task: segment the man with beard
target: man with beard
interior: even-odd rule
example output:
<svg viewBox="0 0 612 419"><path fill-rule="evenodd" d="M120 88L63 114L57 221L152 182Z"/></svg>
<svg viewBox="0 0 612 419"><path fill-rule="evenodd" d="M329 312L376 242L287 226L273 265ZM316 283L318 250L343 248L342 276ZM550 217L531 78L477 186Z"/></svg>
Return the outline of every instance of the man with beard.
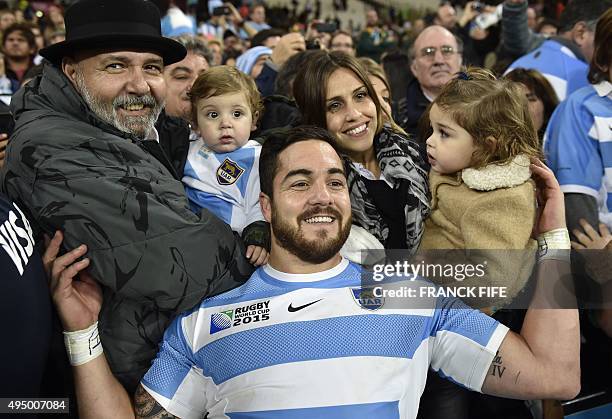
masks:
<svg viewBox="0 0 612 419"><path fill-rule="evenodd" d="M74 4L66 13L66 41L44 48L40 54L52 63L45 65L43 74L13 97L12 110L16 120L16 131L8 147L7 160L0 179L2 188L28 215L38 236L62 231L66 246L87 245L91 273L103 286L105 297L100 316L100 335L112 371L127 388L133 391L150 364L165 328L176 315L200 302L202 298L222 292L241 284L252 271L230 227L206 210L196 214L191 211L181 183L158 141L159 136L154 124L164 105L166 92L163 73L165 67L185 58L185 48L176 41L161 37L159 12L152 3L142 0L84 0ZM72 353L68 355L72 364L87 360ZM97 336L97 331L87 330L88 336Z"/></svg>
<svg viewBox="0 0 612 419"><path fill-rule="evenodd" d="M133 407L128 396L109 373L103 355L74 368L79 397L80 417L136 417L236 418L415 418L429 366L471 389L507 397L544 398L572 398L579 388L579 338L577 310L528 310L522 335L515 334L493 319L455 299L440 297L398 306L364 296L361 267L342 258L338 252L350 232L351 210L345 170L332 134L316 127L299 127L269 137L262 147L260 167L262 213L271 224L272 242L269 264L258 269L243 286L205 300L196 309L183 313L167 329L159 353L136 392ZM101 295L93 293L89 304L74 287L72 278L88 261L72 263L85 252L77 249L55 260L52 279L53 297L66 330L83 329L95 322ZM538 162L532 165L547 198L536 231L546 231L548 249L570 248L563 216L563 197L551 171ZM562 256L544 253L540 260L539 281L534 300L541 304L545 289L543 271L556 276L570 268ZM410 287L426 284L416 277L402 281ZM552 239L561 232L566 241Z"/></svg>

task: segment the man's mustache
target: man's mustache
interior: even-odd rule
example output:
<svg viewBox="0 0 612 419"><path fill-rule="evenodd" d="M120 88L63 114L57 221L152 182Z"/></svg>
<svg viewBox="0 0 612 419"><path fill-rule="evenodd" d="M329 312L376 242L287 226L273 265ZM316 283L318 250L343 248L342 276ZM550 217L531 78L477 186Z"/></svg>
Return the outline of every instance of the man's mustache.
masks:
<svg viewBox="0 0 612 419"><path fill-rule="evenodd" d="M113 101L113 108L124 107L134 105L139 105L151 107L157 107L158 103L154 96L148 94L140 96L130 95L125 95L116 97Z"/></svg>

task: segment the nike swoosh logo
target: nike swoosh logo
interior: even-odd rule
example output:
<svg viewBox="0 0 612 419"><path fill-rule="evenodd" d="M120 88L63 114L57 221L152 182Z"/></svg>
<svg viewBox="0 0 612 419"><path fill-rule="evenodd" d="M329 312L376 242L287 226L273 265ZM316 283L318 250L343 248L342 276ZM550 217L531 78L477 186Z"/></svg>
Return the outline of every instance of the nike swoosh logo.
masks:
<svg viewBox="0 0 612 419"><path fill-rule="evenodd" d="M306 304L301 306L293 307L292 302L288 307L288 311L291 312L296 312L314 304L322 300L323 299L320 299Z"/></svg>

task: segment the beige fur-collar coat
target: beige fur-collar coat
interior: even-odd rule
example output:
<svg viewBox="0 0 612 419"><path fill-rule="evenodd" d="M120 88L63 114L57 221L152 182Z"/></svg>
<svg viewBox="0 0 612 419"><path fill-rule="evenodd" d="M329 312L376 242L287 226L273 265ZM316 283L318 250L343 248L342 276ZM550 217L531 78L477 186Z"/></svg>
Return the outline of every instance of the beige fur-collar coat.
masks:
<svg viewBox="0 0 612 419"><path fill-rule="evenodd" d="M480 169L466 169L455 175L441 175L431 170L429 181L432 196L431 215L426 221L424 235L420 247L421 251L436 249L462 249L467 252L450 252L428 255L429 262L434 258L437 262L464 263L486 260L486 276L460 280L451 277L429 278L442 285L479 286L506 286L507 297L471 303L480 307L505 305L524 287L533 267L537 242L531 238L536 212L535 185L530 179L529 160L526 156L519 156L507 165L489 165ZM474 248L485 251L473 252Z"/></svg>

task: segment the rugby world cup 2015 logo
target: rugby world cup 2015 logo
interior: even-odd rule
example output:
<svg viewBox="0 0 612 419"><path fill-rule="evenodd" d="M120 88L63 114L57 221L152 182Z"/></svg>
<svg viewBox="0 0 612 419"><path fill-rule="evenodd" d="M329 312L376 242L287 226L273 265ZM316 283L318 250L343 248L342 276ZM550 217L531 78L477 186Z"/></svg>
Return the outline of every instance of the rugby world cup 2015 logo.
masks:
<svg viewBox="0 0 612 419"><path fill-rule="evenodd" d="M360 287L356 288L351 288L351 293L353 298L358 305L363 308L372 311L380 309L384 303L384 297L378 297L374 295L374 288L363 288Z"/></svg>
<svg viewBox="0 0 612 419"><path fill-rule="evenodd" d="M227 329L231 327L234 319L234 310L229 310L217 313L211 315L210 332L211 335L220 331Z"/></svg>

